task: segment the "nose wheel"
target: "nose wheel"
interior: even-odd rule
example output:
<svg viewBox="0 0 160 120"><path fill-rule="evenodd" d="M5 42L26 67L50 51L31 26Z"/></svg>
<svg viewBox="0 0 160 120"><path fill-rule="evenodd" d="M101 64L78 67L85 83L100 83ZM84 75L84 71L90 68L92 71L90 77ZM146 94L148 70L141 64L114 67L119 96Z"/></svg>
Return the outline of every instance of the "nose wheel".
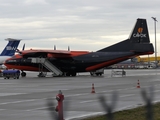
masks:
<svg viewBox="0 0 160 120"><path fill-rule="evenodd" d="M22 71L21 75L22 77L26 77L26 72L24 72Z"/></svg>

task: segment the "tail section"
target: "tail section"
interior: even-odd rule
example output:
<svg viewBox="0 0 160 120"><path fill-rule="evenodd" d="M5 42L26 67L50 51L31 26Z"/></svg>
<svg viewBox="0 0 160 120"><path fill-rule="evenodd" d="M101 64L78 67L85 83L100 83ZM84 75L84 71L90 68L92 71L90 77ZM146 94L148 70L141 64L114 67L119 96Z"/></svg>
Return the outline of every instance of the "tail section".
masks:
<svg viewBox="0 0 160 120"><path fill-rule="evenodd" d="M150 41L148 29L146 19L137 19L137 21L134 28L132 33L131 34L129 38L131 42L142 43L149 43Z"/></svg>
<svg viewBox="0 0 160 120"><path fill-rule="evenodd" d="M0 56L13 56L15 53L20 42L21 41L17 39L16 39L9 38L5 40L8 40L8 43L2 52Z"/></svg>
<svg viewBox="0 0 160 120"><path fill-rule="evenodd" d="M147 24L146 19L137 19L137 21L133 30L131 33L129 38L128 39L113 45L102 49L96 52L128 52L133 51L140 54L142 53L142 54L146 53L144 54L152 54L154 51L153 45L150 42L149 34Z"/></svg>

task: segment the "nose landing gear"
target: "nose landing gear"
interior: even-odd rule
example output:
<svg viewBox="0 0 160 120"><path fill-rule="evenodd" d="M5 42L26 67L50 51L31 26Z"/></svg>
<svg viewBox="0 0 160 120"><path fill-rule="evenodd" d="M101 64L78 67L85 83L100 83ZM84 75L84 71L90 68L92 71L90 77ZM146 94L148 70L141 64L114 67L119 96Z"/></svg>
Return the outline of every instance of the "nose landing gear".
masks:
<svg viewBox="0 0 160 120"><path fill-rule="evenodd" d="M21 75L22 77L26 77L26 72L24 72L22 71Z"/></svg>

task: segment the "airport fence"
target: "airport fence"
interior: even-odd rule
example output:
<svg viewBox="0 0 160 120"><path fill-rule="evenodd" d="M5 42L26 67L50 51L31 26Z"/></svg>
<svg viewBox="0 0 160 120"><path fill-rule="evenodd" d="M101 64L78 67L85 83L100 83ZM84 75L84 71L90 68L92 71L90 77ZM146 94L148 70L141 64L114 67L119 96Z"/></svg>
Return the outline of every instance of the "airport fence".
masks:
<svg viewBox="0 0 160 120"><path fill-rule="evenodd" d="M114 109L118 100L118 94L116 91L112 93L112 99L111 97L112 103L109 105L107 102L106 98L102 95L99 96L99 101L106 114L105 113L106 117L106 120L114 120ZM153 111L153 106L152 101L153 103L154 91L152 86L151 88L150 86L149 91L147 95L147 90L143 89L141 91L142 99L144 100L146 112L146 120L154 120ZM62 114L58 114L55 109L56 109L55 104L53 102L53 98L49 98L48 100L47 98L47 103L48 109L50 113L50 115L52 120L64 120L63 115L63 111ZM66 107L67 109L68 103L64 103L67 104Z"/></svg>

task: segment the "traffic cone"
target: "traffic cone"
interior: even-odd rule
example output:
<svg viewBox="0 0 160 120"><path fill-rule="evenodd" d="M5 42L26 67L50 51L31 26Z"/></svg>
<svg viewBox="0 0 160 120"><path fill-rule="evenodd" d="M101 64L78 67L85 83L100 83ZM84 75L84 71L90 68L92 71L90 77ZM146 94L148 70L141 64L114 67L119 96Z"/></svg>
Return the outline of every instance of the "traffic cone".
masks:
<svg viewBox="0 0 160 120"><path fill-rule="evenodd" d="M140 88L140 84L138 79L137 88Z"/></svg>
<svg viewBox="0 0 160 120"><path fill-rule="evenodd" d="M94 84L92 84L92 89L91 93L95 93Z"/></svg>

